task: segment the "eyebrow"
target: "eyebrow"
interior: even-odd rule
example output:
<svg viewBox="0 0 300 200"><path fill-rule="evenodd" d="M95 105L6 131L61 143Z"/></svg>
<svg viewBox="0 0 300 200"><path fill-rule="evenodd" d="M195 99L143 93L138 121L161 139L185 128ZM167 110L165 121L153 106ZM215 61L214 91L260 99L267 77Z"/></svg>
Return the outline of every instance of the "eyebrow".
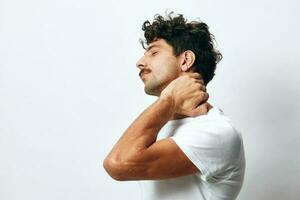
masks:
<svg viewBox="0 0 300 200"><path fill-rule="evenodd" d="M157 47L161 47L161 45L155 44L154 45L148 46L146 49L146 50L144 54L149 51L153 48Z"/></svg>

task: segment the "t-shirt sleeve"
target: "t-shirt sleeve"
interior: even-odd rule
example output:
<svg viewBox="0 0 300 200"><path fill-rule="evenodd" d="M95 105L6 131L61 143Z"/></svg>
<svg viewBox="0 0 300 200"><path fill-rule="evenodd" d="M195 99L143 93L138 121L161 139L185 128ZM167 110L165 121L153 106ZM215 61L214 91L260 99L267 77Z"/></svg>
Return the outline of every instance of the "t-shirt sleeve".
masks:
<svg viewBox="0 0 300 200"><path fill-rule="evenodd" d="M186 125L181 128L171 137L180 148L191 161L200 171L200 178L206 181L217 179L221 178L222 173L222 177L226 171L234 166L236 162L238 162L241 150L242 140L238 131L231 126L223 123L217 124L215 123L210 125L205 124L205 126L201 124L197 123L190 123L190 125Z"/></svg>

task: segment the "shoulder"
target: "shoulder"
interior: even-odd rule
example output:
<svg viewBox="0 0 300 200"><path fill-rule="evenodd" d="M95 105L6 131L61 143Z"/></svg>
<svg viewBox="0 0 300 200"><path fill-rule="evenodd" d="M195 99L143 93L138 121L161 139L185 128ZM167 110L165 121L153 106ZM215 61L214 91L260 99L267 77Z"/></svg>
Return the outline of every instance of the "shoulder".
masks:
<svg viewBox="0 0 300 200"><path fill-rule="evenodd" d="M242 137L241 133L231 122L228 118L224 117L224 118L220 117L216 118L210 117L212 118L208 117L204 119L199 118L184 124L178 127L174 133L174 136L183 140L195 143L206 143L206 144L210 143L216 145L220 145L224 148L228 147L236 149L242 144Z"/></svg>

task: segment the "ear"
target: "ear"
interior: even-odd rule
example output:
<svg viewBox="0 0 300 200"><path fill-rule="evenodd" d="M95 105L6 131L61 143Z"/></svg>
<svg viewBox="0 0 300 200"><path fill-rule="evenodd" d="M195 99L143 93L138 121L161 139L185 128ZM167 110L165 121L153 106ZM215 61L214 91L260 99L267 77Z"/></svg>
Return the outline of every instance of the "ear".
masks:
<svg viewBox="0 0 300 200"><path fill-rule="evenodd" d="M193 51L189 50L184 51L181 55L181 59L180 64L181 64L180 68L181 66L181 71L184 71L185 72L192 68L193 65L195 61L196 57Z"/></svg>

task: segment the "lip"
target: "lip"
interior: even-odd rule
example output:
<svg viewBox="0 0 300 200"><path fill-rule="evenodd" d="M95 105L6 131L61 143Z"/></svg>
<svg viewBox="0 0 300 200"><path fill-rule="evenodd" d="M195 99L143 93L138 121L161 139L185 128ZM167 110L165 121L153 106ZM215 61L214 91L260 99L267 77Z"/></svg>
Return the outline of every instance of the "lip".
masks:
<svg viewBox="0 0 300 200"><path fill-rule="evenodd" d="M149 72L143 72L143 74L142 72L140 76L143 81L145 79L145 75L151 73Z"/></svg>

